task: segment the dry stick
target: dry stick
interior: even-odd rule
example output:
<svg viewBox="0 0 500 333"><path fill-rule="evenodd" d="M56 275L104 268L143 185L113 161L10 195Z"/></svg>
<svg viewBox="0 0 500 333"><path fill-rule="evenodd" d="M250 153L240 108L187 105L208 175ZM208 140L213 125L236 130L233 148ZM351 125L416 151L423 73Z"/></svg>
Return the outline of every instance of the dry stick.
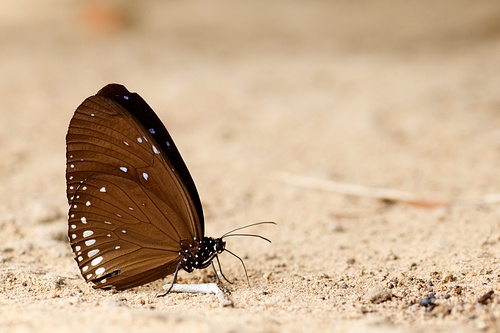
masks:
<svg viewBox="0 0 500 333"><path fill-rule="evenodd" d="M455 206L470 206L475 207L479 206L492 205L500 203L500 193L488 193L490 194L485 194L475 198L462 198L455 200L452 204Z"/></svg>
<svg viewBox="0 0 500 333"><path fill-rule="evenodd" d="M198 293L203 293L208 294L213 293L218 297L221 307L232 307L233 303L231 299L218 287L216 283L207 283L205 284L173 284L172 288L169 292ZM165 291L169 289L171 285L168 284L164 286Z"/></svg>
<svg viewBox="0 0 500 333"><path fill-rule="evenodd" d="M438 200L431 200L423 199L412 193L403 191L383 188L376 188L346 183L342 183L328 180L314 178L282 172L279 172L274 174L274 179L288 184L306 188L317 189L343 194L377 199L382 200L404 202L413 205L432 208L445 206L449 204L449 202Z"/></svg>
<svg viewBox="0 0 500 333"><path fill-rule="evenodd" d="M486 204L492 204L500 202L500 193L489 193L491 194L486 194L482 196L475 200L477 203Z"/></svg>

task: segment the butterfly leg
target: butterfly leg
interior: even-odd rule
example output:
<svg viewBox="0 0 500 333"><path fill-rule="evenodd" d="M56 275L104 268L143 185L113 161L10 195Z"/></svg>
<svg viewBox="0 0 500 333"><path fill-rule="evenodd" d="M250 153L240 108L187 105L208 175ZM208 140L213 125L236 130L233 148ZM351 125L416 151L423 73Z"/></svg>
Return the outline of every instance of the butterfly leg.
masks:
<svg viewBox="0 0 500 333"><path fill-rule="evenodd" d="M233 284L233 282L227 279L225 275L223 274L220 262L218 257L216 254L215 258L217 261L217 265L219 269L220 274L224 279L224 280L230 284ZM212 267L215 273L217 279L219 283L222 283L217 273L217 269L216 271L215 266L212 260Z"/></svg>
<svg viewBox="0 0 500 333"><path fill-rule="evenodd" d="M178 264L174 274L173 280L170 286L166 292L158 294L157 297L163 297L167 295L172 289L177 279L178 272L180 267L181 267L181 262L178 263L180 264Z"/></svg>
<svg viewBox="0 0 500 333"><path fill-rule="evenodd" d="M217 281L217 284L225 293L230 294L232 293L225 287L220 278L215 267L214 263L212 262L211 264L214 271L215 276ZM232 284L233 283L227 280L227 279L222 272L220 266L220 262L218 262L219 268L219 271L222 276L228 283ZM218 259L216 260L218 261ZM217 256L216 257L217 259Z"/></svg>

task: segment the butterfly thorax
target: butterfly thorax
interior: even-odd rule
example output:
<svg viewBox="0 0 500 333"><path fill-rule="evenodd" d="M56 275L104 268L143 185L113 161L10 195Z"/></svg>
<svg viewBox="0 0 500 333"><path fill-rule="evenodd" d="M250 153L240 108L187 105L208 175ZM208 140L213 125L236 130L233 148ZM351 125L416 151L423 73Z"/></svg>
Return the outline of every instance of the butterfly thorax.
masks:
<svg viewBox="0 0 500 333"><path fill-rule="evenodd" d="M225 250L225 242L220 238L204 237L201 241L195 238L188 240L187 239L181 240L180 245L179 255L182 259L180 264L183 269L188 272L191 272L195 269L202 269L207 267L211 264L214 257L221 253Z"/></svg>

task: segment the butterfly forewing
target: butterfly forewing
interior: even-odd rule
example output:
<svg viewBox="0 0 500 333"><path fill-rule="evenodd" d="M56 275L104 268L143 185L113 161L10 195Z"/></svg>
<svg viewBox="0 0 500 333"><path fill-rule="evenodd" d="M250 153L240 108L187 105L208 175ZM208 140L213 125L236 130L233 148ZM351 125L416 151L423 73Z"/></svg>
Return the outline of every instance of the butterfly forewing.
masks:
<svg viewBox="0 0 500 333"><path fill-rule="evenodd" d="M197 193L186 167L163 124L154 127L152 120L140 113L145 104L148 109L146 113L152 111L138 95L129 93L123 86L110 85L95 96L89 97L78 107L70 124L67 136L67 195L70 206L69 215L69 238L81 272L87 281L93 281L98 288L114 287L124 289L155 280L174 272L179 262L180 239L195 242L203 237L203 217ZM115 100L128 97L132 103L124 106ZM111 89L112 95L106 94L106 88ZM163 143L157 139L168 140ZM192 187L185 184L192 183Z"/></svg>

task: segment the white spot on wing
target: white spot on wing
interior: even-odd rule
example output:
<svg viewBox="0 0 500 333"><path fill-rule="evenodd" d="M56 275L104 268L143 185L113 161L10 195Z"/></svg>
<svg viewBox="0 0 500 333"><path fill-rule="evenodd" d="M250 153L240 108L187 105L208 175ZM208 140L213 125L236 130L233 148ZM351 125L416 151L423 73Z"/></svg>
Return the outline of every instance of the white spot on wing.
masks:
<svg viewBox="0 0 500 333"><path fill-rule="evenodd" d="M76 237L76 234L72 234L71 237L72 239L76 239L77 235Z"/></svg>
<svg viewBox="0 0 500 333"><path fill-rule="evenodd" d="M123 141L123 143L127 146L129 146L129 143L127 141Z"/></svg>
<svg viewBox="0 0 500 333"><path fill-rule="evenodd" d="M149 177L149 176L146 172L142 172L144 173L142 174L144 179L147 181Z"/></svg>
<svg viewBox="0 0 500 333"><path fill-rule="evenodd" d="M88 255L89 258L96 255L96 254L100 252L100 250L98 249L94 249L90 251L89 251L87 255Z"/></svg>
<svg viewBox="0 0 500 333"><path fill-rule="evenodd" d="M118 245L118 246L115 247L115 250L117 250L121 248L122 247Z"/></svg>
<svg viewBox="0 0 500 333"><path fill-rule="evenodd" d="M124 172L127 172L128 171L127 167L122 166L121 168L120 166L120 170Z"/></svg>
<svg viewBox="0 0 500 333"><path fill-rule="evenodd" d="M155 132L154 128L150 128L148 131L152 134L155 134Z"/></svg>
<svg viewBox="0 0 500 333"><path fill-rule="evenodd" d="M82 216L81 221L83 224L87 224L87 221L85 217L83 217Z"/></svg>
<svg viewBox="0 0 500 333"><path fill-rule="evenodd" d="M85 243L86 246L90 246L96 243L96 240L94 239L89 239L91 240L86 240Z"/></svg>
<svg viewBox="0 0 500 333"><path fill-rule="evenodd" d="M82 250L81 249L81 246L75 246L75 250L78 251Z"/></svg>
<svg viewBox="0 0 500 333"><path fill-rule="evenodd" d="M127 231L123 229L123 230L120 231L125 234L126 232Z"/></svg>
<svg viewBox="0 0 500 333"><path fill-rule="evenodd" d="M100 190L100 192L105 193L106 192L106 188L104 187L103 186Z"/></svg>
<svg viewBox="0 0 500 333"><path fill-rule="evenodd" d="M112 223L108 221L104 221L105 224L111 225Z"/></svg>
<svg viewBox="0 0 500 333"><path fill-rule="evenodd" d="M76 225L72 224L71 227L71 229L76 229Z"/></svg>
<svg viewBox="0 0 500 333"><path fill-rule="evenodd" d="M90 201L87 201L86 204L86 206L90 206L91 205Z"/></svg>
<svg viewBox="0 0 500 333"><path fill-rule="evenodd" d="M75 167L73 163L72 165L71 163L70 168L74 168Z"/></svg>
<svg viewBox="0 0 500 333"><path fill-rule="evenodd" d="M97 269L96 270L95 272L97 276L98 276L102 275L105 271L105 268L101 267Z"/></svg>
<svg viewBox="0 0 500 333"><path fill-rule="evenodd" d="M89 237L94 234L94 232L90 230L87 230L83 232L83 236L84 238Z"/></svg>
<svg viewBox="0 0 500 333"><path fill-rule="evenodd" d="M143 141L141 137L137 137L137 141L140 143L144 142Z"/></svg>
<svg viewBox="0 0 500 333"><path fill-rule="evenodd" d="M152 146L153 152L156 154L160 154L160 152L153 144Z"/></svg>
<svg viewBox="0 0 500 333"><path fill-rule="evenodd" d="M123 95L123 98L126 100L130 99L129 98L129 96L125 95Z"/></svg>
<svg viewBox="0 0 500 333"><path fill-rule="evenodd" d="M86 272L88 270L88 266L84 266L82 269L82 272Z"/></svg>
<svg viewBox="0 0 500 333"><path fill-rule="evenodd" d="M94 266L95 266L101 263L103 259L103 257L101 256L98 257L92 260L91 265Z"/></svg>

